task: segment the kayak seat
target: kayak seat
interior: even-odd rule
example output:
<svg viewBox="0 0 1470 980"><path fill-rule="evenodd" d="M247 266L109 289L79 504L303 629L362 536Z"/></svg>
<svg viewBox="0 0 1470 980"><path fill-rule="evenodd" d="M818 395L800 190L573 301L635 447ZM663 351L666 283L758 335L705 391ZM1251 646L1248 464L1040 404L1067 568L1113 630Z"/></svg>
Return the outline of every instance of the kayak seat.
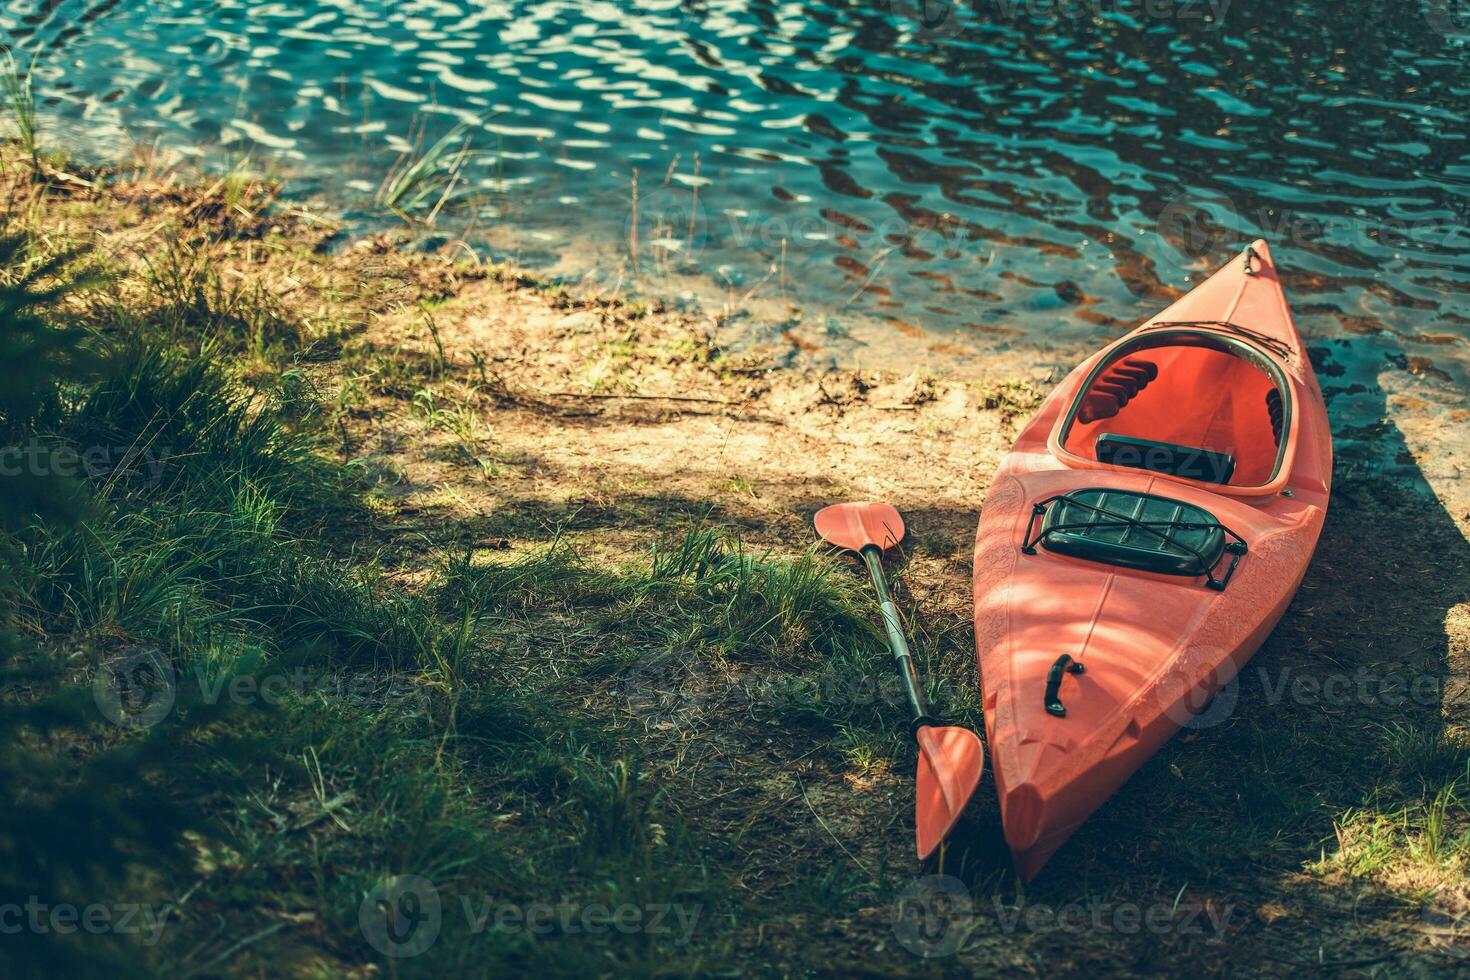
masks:
<svg viewBox="0 0 1470 980"><path fill-rule="evenodd" d="M1227 484L1234 473L1236 460L1229 454L1153 440L1104 433L1098 436L1095 447L1097 461L1114 465L1139 468L1217 484Z"/></svg>
<svg viewBox="0 0 1470 980"><path fill-rule="evenodd" d="M1092 488L1073 491L1035 505L1023 552L1035 555L1038 542L1050 552L1132 569L1181 576L1208 576L1210 587L1223 591L1246 548L1244 542L1203 508L1162 496L1106 488ZM1228 552L1234 557L1224 578L1218 581L1212 573ZM1039 533L1035 527L1038 517L1042 519Z"/></svg>

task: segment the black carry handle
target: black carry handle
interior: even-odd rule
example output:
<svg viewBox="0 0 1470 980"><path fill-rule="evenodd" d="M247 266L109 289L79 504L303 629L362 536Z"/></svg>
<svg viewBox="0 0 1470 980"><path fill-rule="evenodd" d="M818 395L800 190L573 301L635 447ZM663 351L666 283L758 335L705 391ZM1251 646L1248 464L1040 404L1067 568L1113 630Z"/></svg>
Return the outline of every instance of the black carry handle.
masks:
<svg viewBox="0 0 1470 980"><path fill-rule="evenodd" d="M1064 676L1067 672L1078 676L1086 671L1082 662L1075 661L1070 654L1062 654L1049 669L1045 694L1045 708L1051 714L1058 717L1065 717L1067 713L1066 708L1059 699L1059 690Z"/></svg>

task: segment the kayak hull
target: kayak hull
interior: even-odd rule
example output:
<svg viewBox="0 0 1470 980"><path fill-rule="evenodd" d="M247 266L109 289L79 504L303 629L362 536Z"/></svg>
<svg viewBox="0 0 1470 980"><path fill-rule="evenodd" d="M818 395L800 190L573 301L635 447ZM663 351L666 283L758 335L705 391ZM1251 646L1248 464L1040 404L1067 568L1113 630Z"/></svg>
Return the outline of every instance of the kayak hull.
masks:
<svg viewBox="0 0 1470 980"><path fill-rule="evenodd" d="M1046 400L1003 461L982 508L974 560L975 626L989 746L1008 847L1022 878L1033 877L1088 817L1225 687L1275 628L1302 581L1325 519L1331 472L1331 437L1321 393L1290 315L1264 241L1163 313L1078 366ZM1039 504L1085 488L1157 496L1205 510L1245 541L1245 551L1223 591L1210 588L1204 577L1128 568L1035 547L1032 535ZM1225 485L1091 459L1085 448L1098 429L1193 431L1213 448L1230 450L1245 462L1238 483ZM1197 363L1188 387L1164 390L1099 422L1085 423L1073 407L1101 386L1097 372L1154 337L1168 345L1144 352L1169 375ZM1210 377L1235 377L1214 352L1175 354L1176 334L1189 344L1244 350L1290 408L1254 419L1256 401L1208 391ZM1066 716L1048 710L1047 682L1063 654L1086 665L1081 674L1063 673L1058 691ZM1180 404L1196 389L1204 391L1203 408ZM1274 438L1274 443L1254 451L1248 442Z"/></svg>

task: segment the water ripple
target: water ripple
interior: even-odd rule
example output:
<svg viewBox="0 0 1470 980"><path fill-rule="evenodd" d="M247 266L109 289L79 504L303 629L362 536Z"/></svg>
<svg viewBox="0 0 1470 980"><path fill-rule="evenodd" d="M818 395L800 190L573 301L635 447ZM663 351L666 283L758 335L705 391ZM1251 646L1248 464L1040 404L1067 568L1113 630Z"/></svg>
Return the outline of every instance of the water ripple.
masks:
<svg viewBox="0 0 1470 980"><path fill-rule="evenodd" d="M278 3L88 0L0 1L0 33L34 68L49 114L77 138L148 139L277 161L368 220L371 194L403 150L466 122L484 151L471 180L495 192L465 229L506 249L516 228L523 259L574 268L579 262L658 287L765 290L825 321L835 346L859 319L976 351L1025 344L1081 349L1123 329L1258 233L1279 246L1305 326L1317 340L1378 352L1373 336L1464 384L1470 373L1469 27L1400 0L1354 3L1350 17L1332 0L1276 5L988 0L946 7L899 0L629 0L625 2L296 0Z"/></svg>

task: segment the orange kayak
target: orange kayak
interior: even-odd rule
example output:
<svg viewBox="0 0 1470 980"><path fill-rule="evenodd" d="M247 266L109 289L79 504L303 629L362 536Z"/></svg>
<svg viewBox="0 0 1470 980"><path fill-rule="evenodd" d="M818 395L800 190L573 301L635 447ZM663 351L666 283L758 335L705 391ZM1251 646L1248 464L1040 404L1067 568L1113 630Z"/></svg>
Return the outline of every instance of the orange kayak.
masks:
<svg viewBox="0 0 1470 980"><path fill-rule="evenodd" d="M1276 625L1300 584L1324 524L1332 473L1332 443L1325 405L1265 242L1260 241L1159 315L1082 363L1049 396L1002 462L982 508L974 560L975 627L988 740L1007 842L1021 878L1030 879L1098 807L1235 676Z"/></svg>

